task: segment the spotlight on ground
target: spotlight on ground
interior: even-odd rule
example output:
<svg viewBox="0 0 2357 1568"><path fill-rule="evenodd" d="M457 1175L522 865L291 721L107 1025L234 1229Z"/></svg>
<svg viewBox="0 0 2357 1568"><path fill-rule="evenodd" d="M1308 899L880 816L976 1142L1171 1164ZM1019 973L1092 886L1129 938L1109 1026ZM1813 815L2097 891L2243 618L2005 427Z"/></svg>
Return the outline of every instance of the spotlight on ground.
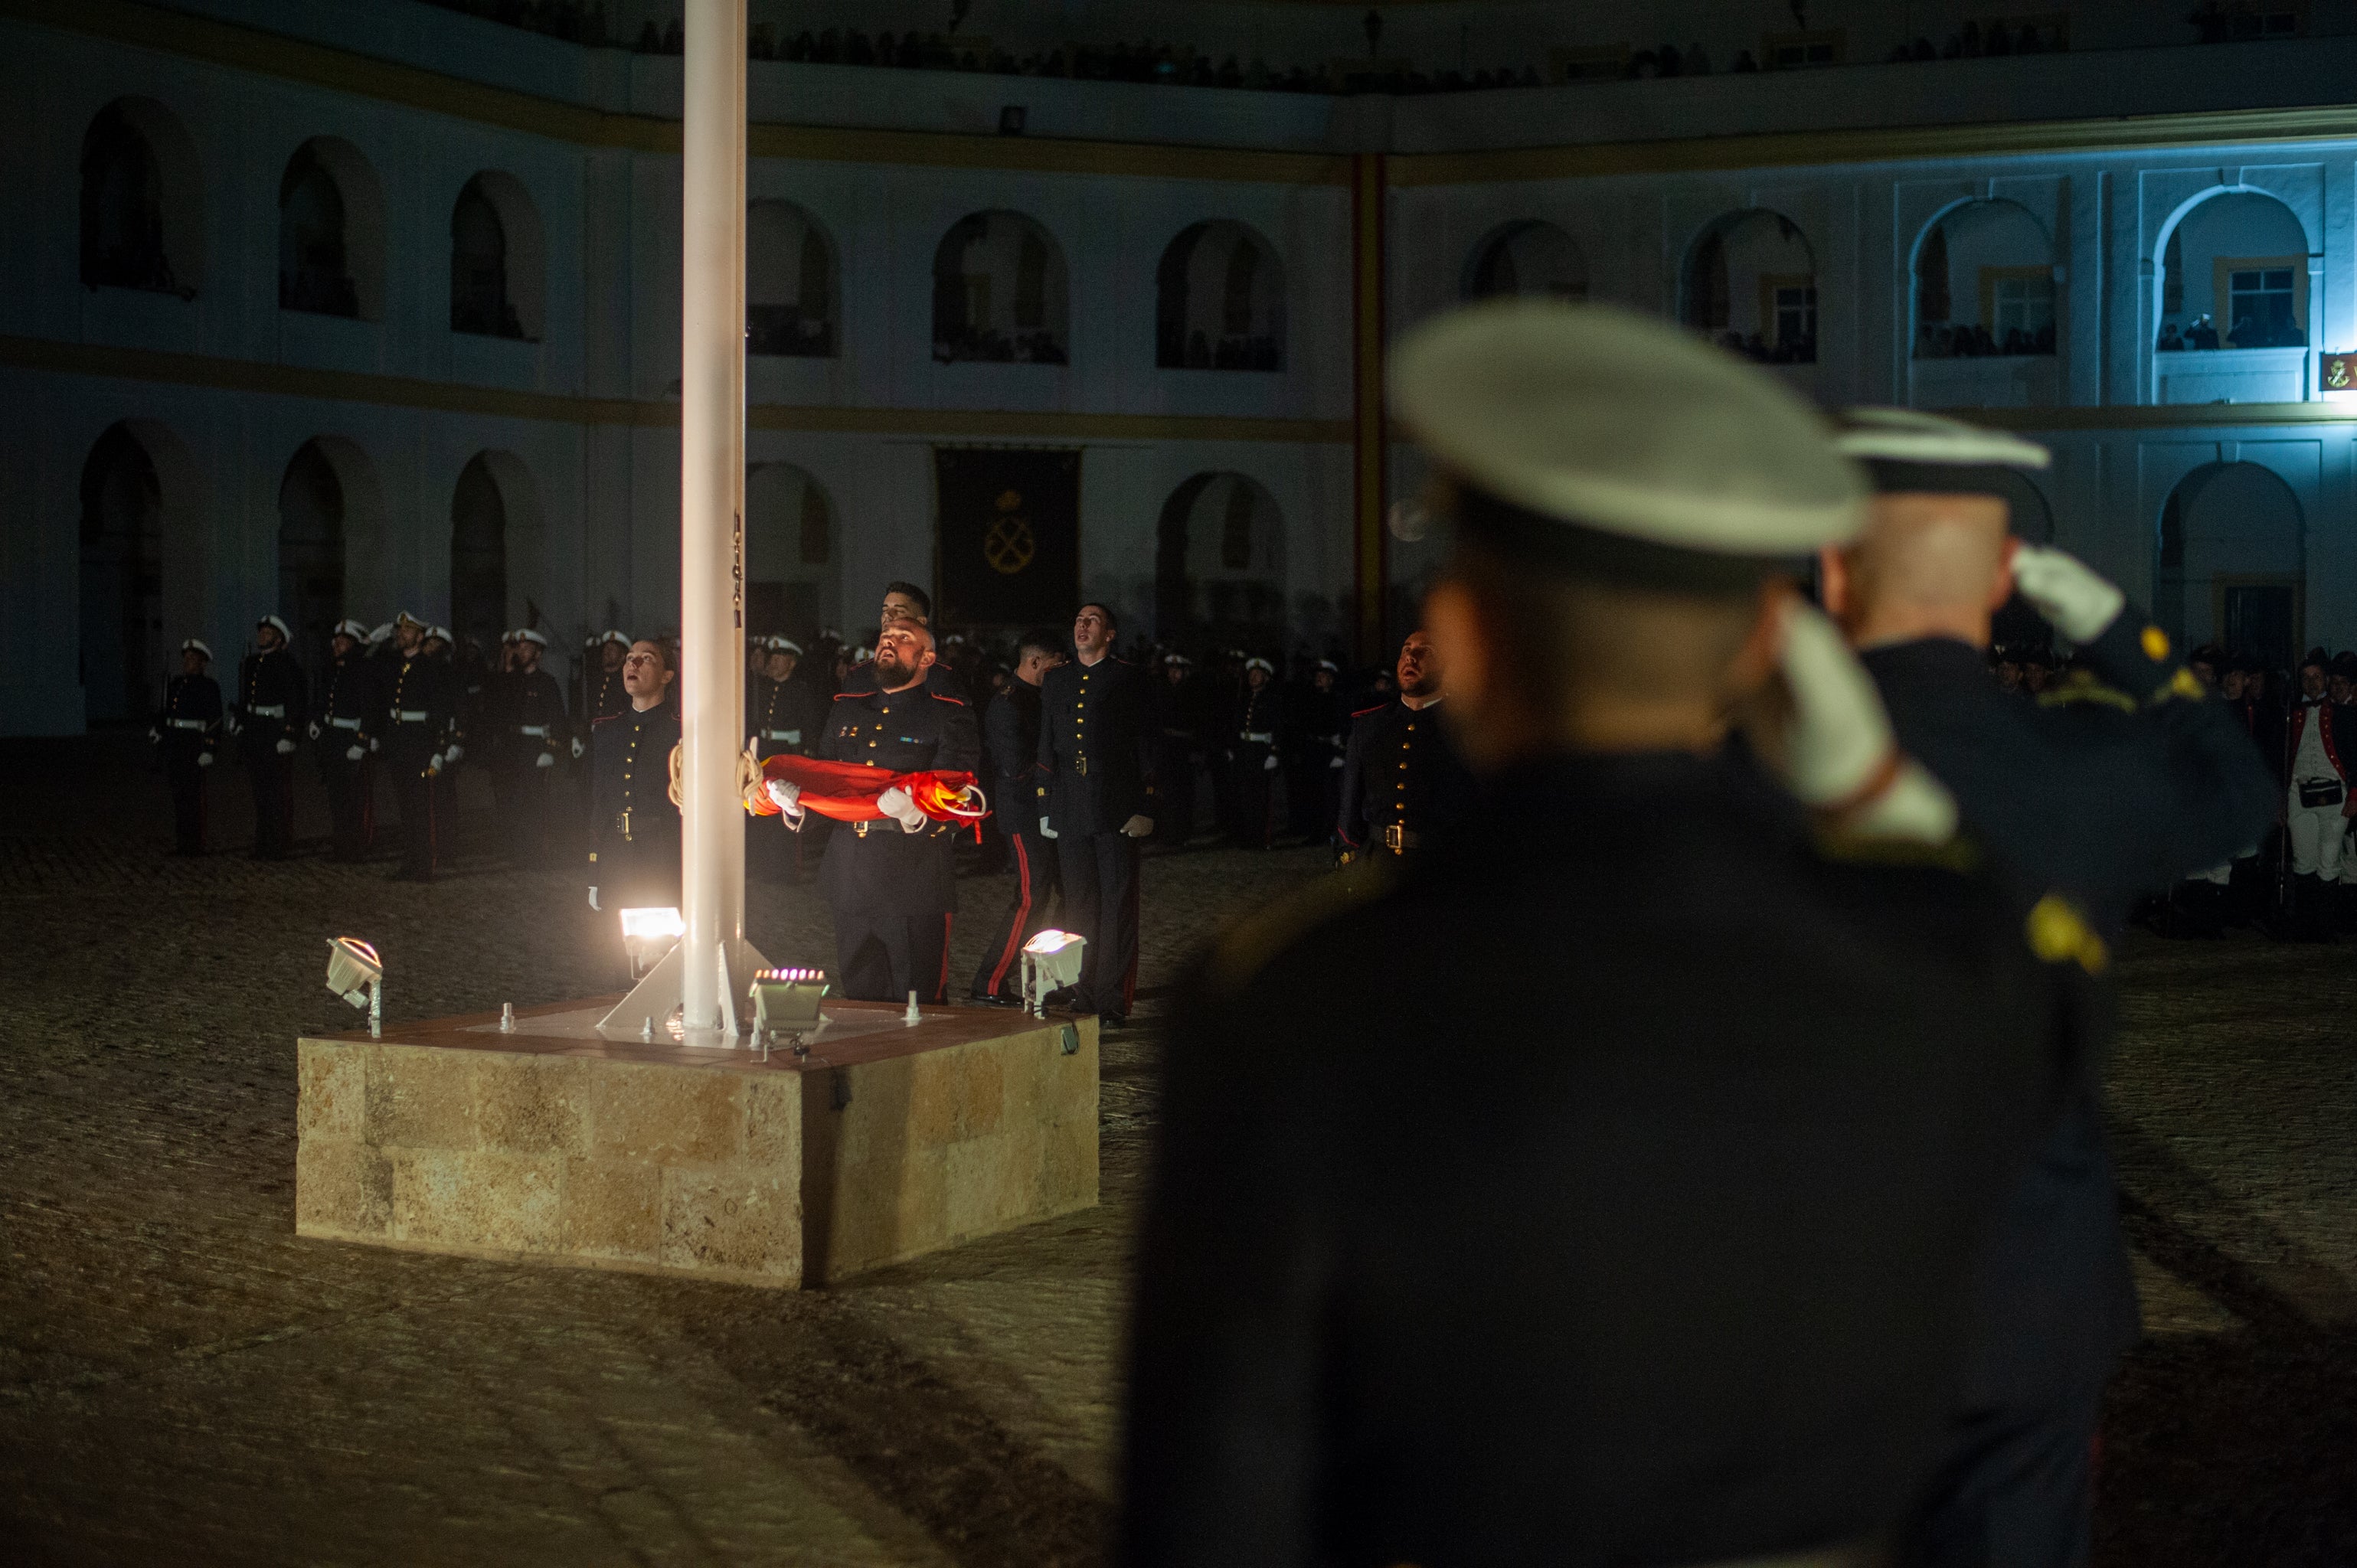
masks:
<svg viewBox="0 0 2357 1568"><path fill-rule="evenodd" d="M1049 928L1040 931L1023 947L1022 983L1024 1001L1035 1016L1046 1016L1045 998L1050 992L1077 983L1081 975L1086 940L1078 934Z"/></svg>
<svg viewBox="0 0 2357 1568"><path fill-rule="evenodd" d="M640 979L681 941L685 930L680 909L673 908L621 908L619 918L626 950L629 955L633 981Z"/></svg>
<svg viewBox="0 0 2357 1568"><path fill-rule="evenodd" d="M356 1008L365 1007L369 1014L371 1036L381 1036L382 961L371 944L355 938L342 937L328 940L330 950L325 985Z"/></svg>
<svg viewBox="0 0 2357 1568"><path fill-rule="evenodd" d="M783 1034L798 1047L801 1036L816 1030L822 1022L821 1003L831 988L823 970L791 968L774 968L757 971L748 989L756 1038L766 1041L772 1034Z"/></svg>

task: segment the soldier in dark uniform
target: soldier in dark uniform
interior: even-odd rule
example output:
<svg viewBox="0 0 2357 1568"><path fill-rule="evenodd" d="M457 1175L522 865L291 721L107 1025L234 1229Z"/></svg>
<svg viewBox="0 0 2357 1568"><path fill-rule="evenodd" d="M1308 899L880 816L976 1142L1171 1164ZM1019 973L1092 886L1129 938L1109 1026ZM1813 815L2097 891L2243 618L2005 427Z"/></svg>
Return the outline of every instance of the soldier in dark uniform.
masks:
<svg viewBox="0 0 2357 1568"><path fill-rule="evenodd" d="M925 629L931 637L931 601L928 594L915 584L896 581L887 585L879 612L879 631L902 623L912 623ZM968 696L963 682L946 661L939 659L926 668L925 683L929 692L963 701ZM843 692L871 692L878 689L879 673L874 664L873 650L865 650L838 686L838 694Z"/></svg>
<svg viewBox="0 0 2357 1568"><path fill-rule="evenodd" d="M1111 654L1119 624L1111 607L1091 602L1081 607L1073 625L1074 660L1049 671L1041 685L1039 749L1040 831L1056 843L1068 927L1088 940L1072 1004L1076 1011L1097 1014L1108 1026L1121 1026L1133 1005L1138 950L1138 840L1152 832L1157 807L1147 677L1137 666Z"/></svg>
<svg viewBox="0 0 2357 1568"><path fill-rule="evenodd" d="M1265 850L1273 846L1275 829L1275 779L1289 744L1281 693L1273 686L1274 668L1268 660L1254 657L1243 664L1242 688L1231 711L1223 736L1224 764L1229 776L1234 818L1229 828L1231 838L1241 846Z"/></svg>
<svg viewBox="0 0 2357 1568"><path fill-rule="evenodd" d="M1315 840L1329 835L1338 813L1350 714L1339 687L1340 669L1331 660L1313 660L1304 678L1292 688L1286 725L1294 739L1284 769L1286 784L1288 828L1294 835Z"/></svg>
<svg viewBox="0 0 2357 1568"><path fill-rule="evenodd" d="M1792 597L1788 559L1853 531L1862 496L1809 407L1779 382L1663 325L1601 309L1516 300L1457 311L1404 338L1391 361L1394 412L1443 473L1455 546L1424 613L1448 672L1448 713L1484 794L1445 846L1374 876L1328 879L1232 931L1178 994L1135 1289L1119 1562L1158 1564L1868 1564L1932 1468L1962 1346L1963 1288L1984 1220L2050 1112L2074 973L2103 958L2067 906L2047 904L2032 952L2020 903L1950 868L1953 802L1891 751L1888 726L1835 631ZM1787 784L1722 742L1730 708L1746 713L1781 669L1800 719L1777 746Z"/></svg>
<svg viewBox="0 0 2357 1568"><path fill-rule="evenodd" d="M1023 637L1008 684L985 712L982 731L988 795L1008 850L1016 882L1009 907L986 941L969 993L972 1000L1012 1005L1016 999L1009 987L1018 983L1021 946L1045 926L1048 905L1061 883L1055 846L1040 834L1041 789L1046 778L1039 763L1043 680L1064 661L1060 635L1040 629Z"/></svg>
<svg viewBox="0 0 2357 1568"><path fill-rule="evenodd" d="M1443 700L1440 669L1428 635L1418 629L1405 639L1395 666L1401 695L1352 715L1342 777L1342 800L1333 831L1345 861L1383 853L1403 856L1418 851L1426 838L1467 810L1473 790L1472 780L1437 710Z"/></svg>
<svg viewBox="0 0 2357 1568"><path fill-rule="evenodd" d="M1204 688L1194 673L1192 660L1175 651L1166 656L1149 691L1150 721L1155 740L1155 774L1159 811L1157 816L1156 839L1170 849L1183 848L1192 836L1197 811L1196 772L1204 745L1205 717L1201 698Z"/></svg>
<svg viewBox="0 0 2357 1568"><path fill-rule="evenodd" d="M394 651L382 676L381 691L383 703L381 755L393 782L400 818L403 856L393 880L432 882L442 843L436 817L435 779L444 766L442 752L452 720L452 697L445 662L425 653L427 626L404 611L394 620Z"/></svg>
<svg viewBox="0 0 2357 1568"><path fill-rule="evenodd" d="M494 700L496 737L492 776L503 843L518 864L536 867L548 864L551 807L548 782L572 738L563 694L553 676L540 667L547 639L534 628L515 631L511 644L512 665L497 682Z"/></svg>
<svg viewBox="0 0 2357 1568"><path fill-rule="evenodd" d="M205 795L206 770L213 765L224 710L218 684L205 670L212 656L208 644L192 637L180 646L181 670L168 682L165 701L148 737L159 747L164 772L174 806L176 854L193 856L204 854L207 820Z"/></svg>
<svg viewBox="0 0 2357 1568"><path fill-rule="evenodd" d="M242 661L236 699L226 720L229 732L237 737L252 787L255 815L253 856L262 859L283 859L291 855L293 840L293 760L296 736L304 733L307 693L303 673L287 649L289 635L285 621L273 613L257 622L255 650Z"/></svg>
<svg viewBox="0 0 2357 1568"><path fill-rule="evenodd" d="M761 668L747 686L747 729L750 749L760 758L781 755L811 755L819 744L819 703L807 682L796 679L802 649L785 636L773 636L763 639ZM805 835L762 833L748 839L748 858L770 881L799 881Z"/></svg>
<svg viewBox="0 0 2357 1568"><path fill-rule="evenodd" d="M2017 437L1900 410L1857 411L1836 444L1867 467L1877 492L1864 535L1824 557L1824 594L1878 684L1902 745L1952 789L1977 834L2029 884L2067 893L2106 943L2117 940L2137 896L2250 850L2268 830L2274 794L2265 765L2230 714L2172 656L2169 641L2112 586L2067 555L2007 538L2007 470L2046 467L2046 450ZM2093 1054L2064 1112L2007 1208L1975 1289L1975 1337L1951 1452L1919 1532L1921 1561L1945 1568L2083 1563L2091 1548L2091 1455L2104 1384L2137 1332L2138 1313L2103 1132L2100 1062ZM1986 667L1992 613L2016 591L2075 646L2087 680L2102 682L2102 701L2071 702L2073 686L2050 688L2036 705L2007 696Z"/></svg>
<svg viewBox="0 0 2357 1568"><path fill-rule="evenodd" d="M337 624L330 640L330 660L317 694L317 712L308 727L314 756L329 806L332 841L330 860L356 864L366 856L372 830L372 785L369 746L382 730L382 707L375 667L367 656L368 629L350 618Z"/></svg>
<svg viewBox="0 0 2357 1568"><path fill-rule="evenodd" d="M437 835L437 855L454 854L457 842L458 771L477 735L481 703L482 671L457 657L457 640L450 628L436 623L427 628L421 645L425 655L437 668L446 701L437 754L427 779Z"/></svg>
<svg viewBox="0 0 2357 1568"><path fill-rule="evenodd" d="M885 789L878 795L882 820L835 825L821 868L821 886L834 914L838 958L835 977L838 993L856 999L899 1001L911 992L936 1003L946 999L949 934L956 903L952 828L930 820L899 789ZM981 764L981 747L972 711L962 700L930 690L925 677L935 657L932 636L920 621L904 618L879 632L870 688L838 693L828 715L820 757L900 772L931 769L974 772ZM789 809L788 823L798 826L801 814Z"/></svg>
<svg viewBox="0 0 2357 1568"><path fill-rule="evenodd" d="M661 644L641 639L628 649L621 669L629 704L619 713L597 721L592 741L594 767L588 862L588 903L592 909L679 907L683 892L681 810L670 800L670 757L682 738L682 723L669 694L674 672Z"/></svg>

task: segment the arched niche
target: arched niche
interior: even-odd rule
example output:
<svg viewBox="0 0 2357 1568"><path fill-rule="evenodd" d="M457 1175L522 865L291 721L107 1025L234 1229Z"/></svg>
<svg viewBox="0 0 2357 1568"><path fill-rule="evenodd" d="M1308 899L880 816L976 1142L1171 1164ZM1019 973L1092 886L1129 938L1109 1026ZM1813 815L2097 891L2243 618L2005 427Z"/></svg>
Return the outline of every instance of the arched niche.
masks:
<svg viewBox="0 0 2357 1568"><path fill-rule="evenodd" d="M385 301L386 220L382 188L371 166L351 144L330 135L304 142L290 159L282 177L280 194L279 295L281 309L376 321L382 318Z"/></svg>
<svg viewBox="0 0 2357 1568"><path fill-rule="evenodd" d="M2157 523L2156 618L2183 645L2217 641L2230 652L2266 659L2272 668L2288 669L2304 644L2305 513L2290 486L2271 469L2252 462L2210 463L2190 472L2169 492Z"/></svg>
<svg viewBox="0 0 2357 1568"><path fill-rule="evenodd" d="M2169 228L2158 260L2159 328L2154 349L2161 352L2300 347L2309 341L2309 237L2298 216L2276 198L2253 190L2227 190L2199 201Z"/></svg>
<svg viewBox="0 0 2357 1568"><path fill-rule="evenodd" d="M1916 248L1913 272L1914 356L1922 359L2053 355L2057 347L2056 294L2051 238L2028 209L2009 200L1985 199L1950 208L1926 227Z"/></svg>
<svg viewBox="0 0 2357 1568"><path fill-rule="evenodd" d="M1705 227L1689 251L1681 292L1681 315L1685 326L1705 333L1723 348L1767 363L1813 363L1816 358L1818 311L1816 272L1813 248L1796 222L1768 209L1751 209L1725 215Z"/></svg>
<svg viewBox="0 0 2357 1568"><path fill-rule="evenodd" d="M203 177L193 143L178 119L154 100L124 97L102 109L84 133L81 165L81 280L87 287L124 287L195 298L203 272Z"/></svg>
<svg viewBox="0 0 2357 1568"><path fill-rule="evenodd" d="M461 641L486 654L495 649L508 630L522 627L545 628L544 527L535 483L528 467L513 453L488 449L475 454L461 469L452 492L449 569L450 626Z"/></svg>
<svg viewBox="0 0 2357 1568"><path fill-rule="evenodd" d="M451 219L450 328L456 332L538 342L543 335L546 265L544 233L537 209L521 181L500 170L476 173L463 187L454 205Z"/></svg>
<svg viewBox="0 0 2357 1568"><path fill-rule="evenodd" d="M938 247L934 265L932 342L934 358L941 362L985 361L1063 365L1069 362L1067 274L1061 250L1041 224L1023 214L1001 209L974 213L951 227Z"/></svg>
<svg viewBox="0 0 2357 1568"><path fill-rule="evenodd" d="M1254 648L1281 650L1286 635L1286 578L1284 517L1274 497L1254 478L1231 470L1196 474L1178 486L1166 500L1159 518L1156 573L1157 632L1163 637L1203 637Z"/></svg>
<svg viewBox="0 0 2357 1568"><path fill-rule="evenodd" d="M344 486L336 466L316 438L298 448L282 475L278 498L277 568L274 608L292 627L295 655L308 669L318 669L335 624L347 616L346 503Z"/></svg>
<svg viewBox="0 0 2357 1568"><path fill-rule="evenodd" d="M160 701L165 669L163 482L146 446L124 423L103 432L84 460L80 487L79 665L87 726L94 730L144 723Z"/></svg>
<svg viewBox="0 0 2357 1568"><path fill-rule="evenodd" d="M747 231L747 352L750 355L828 358L839 352L839 295L836 254L831 237L813 215L792 202L763 199L748 204Z"/></svg>
<svg viewBox="0 0 2357 1568"><path fill-rule="evenodd" d="M1491 231L1475 246L1465 265L1459 291L1467 301L1501 296L1530 295L1584 302L1588 296L1588 274L1585 257L1570 235L1553 223L1539 220L1523 220L1507 223Z"/></svg>
<svg viewBox="0 0 2357 1568"><path fill-rule="evenodd" d="M1157 270L1157 367L1274 371L1285 369L1285 286L1282 267L1273 245L1243 223L1222 220L1197 223L1181 231L1166 249Z"/></svg>
<svg viewBox="0 0 2357 1568"><path fill-rule="evenodd" d="M820 627L840 623L841 616L839 523L832 499L817 478L792 463L769 462L751 467L746 485L746 630L748 637L784 634L807 647Z"/></svg>

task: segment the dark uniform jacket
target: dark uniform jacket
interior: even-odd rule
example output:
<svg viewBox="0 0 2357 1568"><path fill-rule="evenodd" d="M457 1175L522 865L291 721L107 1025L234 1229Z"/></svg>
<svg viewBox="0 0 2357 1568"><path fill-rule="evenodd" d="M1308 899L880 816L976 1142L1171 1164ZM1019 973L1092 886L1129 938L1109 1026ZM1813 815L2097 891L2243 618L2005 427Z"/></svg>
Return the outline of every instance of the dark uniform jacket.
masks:
<svg viewBox="0 0 2357 1568"><path fill-rule="evenodd" d="M748 730L759 757L765 757L784 754L810 755L819 744L818 703L811 688L798 678L777 682L765 676L754 676L748 688Z"/></svg>
<svg viewBox="0 0 2357 1568"><path fill-rule="evenodd" d="M681 870L681 816L668 796L670 756L683 736L680 716L669 702L660 702L647 710L626 707L621 714L598 721L594 731L595 754L591 800L589 884L605 890L607 908L625 908L662 894L663 904L676 903Z"/></svg>
<svg viewBox="0 0 2357 1568"><path fill-rule="evenodd" d="M246 655L241 665L235 714L242 749L252 757L274 753L277 741L302 736L307 721L305 680L297 663L284 646Z"/></svg>
<svg viewBox="0 0 2357 1568"><path fill-rule="evenodd" d="M195 757L216 749L223 708L219 684L210 675L175 673L167 684L166 700L156 719L158 741L167 759L183 759L193 763Z"/></svg>
<svg viewBox="0 0 2357 1568"><path fill-rule="evenodd" d="M353 745L365 746L383 730L383 704L378 689L379 667L357 647L341 660L331 660L324 674L317 699L315 721L318 727L317 738L324 762L340 762Z"/></svg>
<svg viewBox="0 0 2357 1568"><path fill-rule="evenodd" d="M591 663L584 673L584 698L581 719L585 730L599 720L613 717L630 709L630 702L621 669L607 671L600 663Z"/></svg>
<svg viewBox="0 0 2357 1568"><path fill-rule="evenodd" d="M1165 1051L1162 1122L1139 1258L1120 1562L1128 1564L1688 1565L1851 1540L1896 1522L1933 1462L1953 1392L1966 1274L1995 1197L2016 1177L2067 1069L2069 973L2030 955L2019 902L1932 865L1830 858L1791 799L1736 759L1663 755L1557 759L1500 779L1432 854L1359 878L1331 878L1236 929L1188 983Z"/></svg>
<svg viewBox="0 0 2357 1568"><path fill-rule="evenodd" d="M1047 810L1039 795L1046 779L1039 759L1043 703L1041 688L1015 678L985 713L981 730L988 772L985 787L990 789L993 807L1006 831L1036 831L1039 817Z"/></svg>
<svg viewBox="0 0 2357 1568"><path fill-rule="evenodd" d="M1254 692L1248 684L1238 689L1230 707L1227 724L1219 742L1227 756L1233 758L1251 751L1257 757L1271 749L1282 754L1289 741L1282 692L1272 682Z"/></svg>
<svg viewBox="0 0 2357 1568"><path fill-rule="evenodd" d="M406 656L393 653L382 678L383 751L391 767L424 770L431 757L444 748L455 723L455 689L447 662L420 654Z"/></svg>
<svg viewBox="0 0 2357 1568"><path fill-rule="evenodd" d="M562 754L571 738L564 694L554 678L544 670L504 671L495 677L488 710L498 733L492 746L492 757L505 767L520 770L538 768L537 757L544 752Z"/></svg>
<svg viewBox="0 0 2357 1568"><path fill-rule="evenodd" d="M1345 755L1340 811L1336 831L1345 845L1354 850L1372 845L1400 850L1418 848L1423 838L1467 810L1474 783L1446 732L1437 703L1414 711L1397 698L1353 715Z"/></svg>
<svg viewBox="0 0 2357 1568"><path fill-rule="evenodd" d="M2136 897L2251 850L2266 834L2277 795L2264 762L2229 705L2205 700L2193 678L2148 657L2137 642L2144 621L2131 612L2080 655L2108 685L2104 698L2025 704L1998 687L1979 651L1954 639L1932 639L1867 650L1861 658L1879 688L1901 746L1949 787L1975 833L2027 886L2066 893L2108 941L2118 939ZM2101 1121L2100 1056L2089 1053L2087 1076L2075 1089L2039 1161L2012 1199L1979 1286L1982 1323L1967 1398L1981 1405L2040 1403L2104 1376L2137 1333L2138 1313Z"/></svg>
<svg viewBox="0 0 2357 1568"><path fill-rule="evenodd" d="M821 875L822 891L839 914L923 916L949 914L955 908L954 866L950 825L930 822L914 834L889 819L864 824L838 824L830 834ZM871 684L866 691L845 691L834 699L820 757L899 772L931 769L974 772L980 767L981 746L972 711L962 700L937 693L923 684L899 693L884 693Z"/></svg>
<svg viewBox="0 0 2357 1568"><path fill-rule="evenodd" d="M1146 675L1137 665L1108 654L1092 667L1075 660L1047 671L1040 688L1040 722L1036 757L1049 792L1040 809L1057 832L1116 833L1133 815L1154 816L1155 751Z"/></svg>

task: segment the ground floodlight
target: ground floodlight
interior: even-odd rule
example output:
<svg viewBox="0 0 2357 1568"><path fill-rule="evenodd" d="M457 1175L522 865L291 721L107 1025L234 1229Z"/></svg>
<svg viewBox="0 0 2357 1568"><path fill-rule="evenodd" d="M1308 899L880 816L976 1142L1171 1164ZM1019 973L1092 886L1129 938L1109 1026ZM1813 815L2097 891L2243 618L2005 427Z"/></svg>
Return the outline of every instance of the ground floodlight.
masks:
<svg viewBox="0 0 2357 1568"><path fill-rule="evenodd" d="M1082 972L1086 939L1076 933L1051 929L1040 930L1022 949L1022 989L1025 1003L1035 1016L1045 1016L1045 998L1049 992L1077 983Z"/></svg>
<svg viewBox="0 0 2357 1568"><path fill-rule="evenodd" d="M365 1007L369 1014L371 1036L381 1036L382 961L371 945L358 939L343 937L328 940L330 951L325 985L356 1008Z"/></svg>
<svg viewBox="0 0 2357 1568"><path fill-rule="evenodd" d="M823 970L797 968L772 968L757 971L748 989L756 1038L763 1038L772 1033L784 1033L791 1038L817 1029L822 1022L821 1003L831 988Z"/></svg>
<svg viewBox="0 0 2357 1568"><path fill-rule="evenodd" d="M640 978L682 940L685 929L680 910L675 908L621 908L619 918L625 946L630 957L633 981Z"/></svg>

